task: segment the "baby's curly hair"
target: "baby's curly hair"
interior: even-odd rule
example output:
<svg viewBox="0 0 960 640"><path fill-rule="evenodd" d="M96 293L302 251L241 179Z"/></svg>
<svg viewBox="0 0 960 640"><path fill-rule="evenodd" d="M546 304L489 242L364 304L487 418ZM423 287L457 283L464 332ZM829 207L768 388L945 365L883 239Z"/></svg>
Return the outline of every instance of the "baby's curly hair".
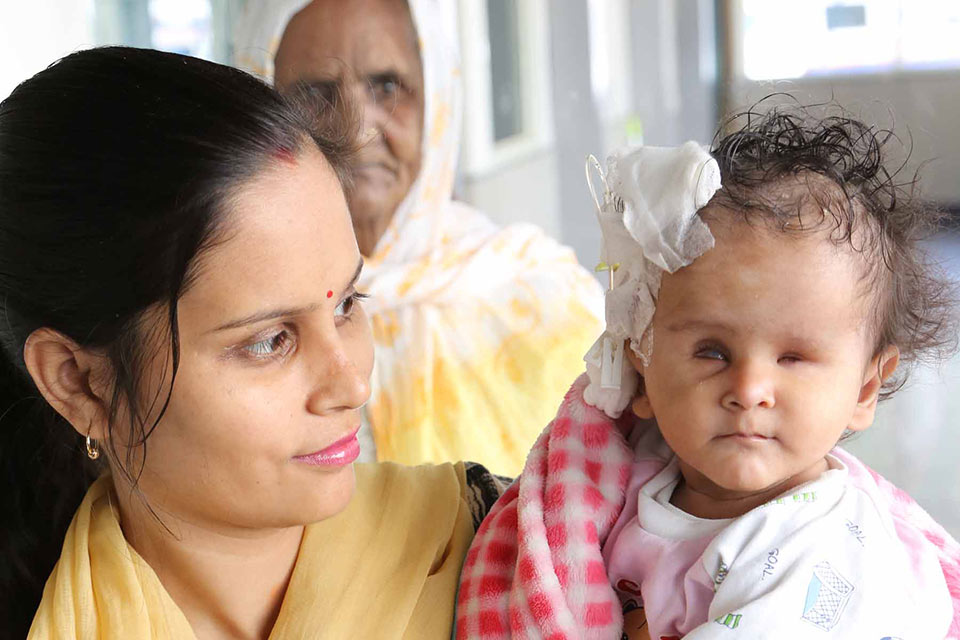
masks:
<svg viewBox="0 0 960 640"><path fill-rule="evenodd" d="M863 255L865 263L864 283L875 308L874 334L877 351L891 344L899 348L902 367L885 383L880 398L888 398L903 386L915 362L940 363L957 349L956 287L920 243L942 229L943 212L916 196L917 174L901 180L905 162L890 170L886 165L889 144L899 139L890 131L862 123L832 103L810 106L777 104L764 109L779 96L768 96L747 110L727 119L715 137L710 152L719 164L723 186L715 200L726 211L736 211L748 223L758 220L785 233L807 232L828 227L830 239ZM820 216L810 225L809 202L815 203Z"/></svg>

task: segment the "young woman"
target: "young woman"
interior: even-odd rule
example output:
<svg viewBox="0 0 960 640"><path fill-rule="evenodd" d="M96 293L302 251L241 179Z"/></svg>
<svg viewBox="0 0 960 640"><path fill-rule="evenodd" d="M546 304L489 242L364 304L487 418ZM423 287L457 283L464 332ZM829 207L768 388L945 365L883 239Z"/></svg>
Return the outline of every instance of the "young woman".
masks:
<svg viewBox="0 0 960 640"><path fill-rule="evenodd" d="M11 637L83 638L449 637L458 571L475 525L462 464L410 469L387 464L354 468L361 408L368 399L373 355L371 335L356 286L362 264L341 184L353 143L350 123L313 105L296 104L240 71L195 59L147 50L108 48L73 53L19 86L0 106L0 338L2 349L0 460L4 482L0 614Z"/></svg>

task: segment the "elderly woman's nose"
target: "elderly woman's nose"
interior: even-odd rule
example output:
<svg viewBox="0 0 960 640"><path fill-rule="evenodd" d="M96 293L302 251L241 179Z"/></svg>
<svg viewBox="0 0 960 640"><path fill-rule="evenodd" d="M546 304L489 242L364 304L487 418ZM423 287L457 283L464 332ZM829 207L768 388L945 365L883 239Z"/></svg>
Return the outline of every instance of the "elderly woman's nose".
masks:
<svg viewBox="0 0 960 640"><path fill-rule="evenodd" d="M381 133L389 118L389 111L383 101L378 100L374 92L368 84L360 82L355 82L350 85L349 93L353 103L363 111L361 111L363 130L363 138L373 137Z"/></svg>
<svg viewBox="0 0 960 640"><path fill-rule="evenodd" d="M382 116L389 113L393 103L389 105L385 104L385 100L378 98L375 88L368 82L361 80L355 80L349 83L347 89L354 104L363 109L363 113L365 118L372 116Z"/></svg>

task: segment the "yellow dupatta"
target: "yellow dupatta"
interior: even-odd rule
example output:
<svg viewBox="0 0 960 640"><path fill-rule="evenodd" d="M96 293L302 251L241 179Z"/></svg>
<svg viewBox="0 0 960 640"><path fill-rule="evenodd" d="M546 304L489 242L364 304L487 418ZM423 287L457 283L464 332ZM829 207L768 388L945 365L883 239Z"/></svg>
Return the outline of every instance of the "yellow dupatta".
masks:
<svg viewBox="0 0 960 640"><path fill-rule="evenodd" d="M584 371L583 357L602 330L603 293L597 281L577 263L575 255L530 224L516 224L500 229L478 210L451 199L460 138L462 102L455 2L451 0L409 0L421 50L425 100L421 171L366 264L359 288L372 296L365 304L372 325L376 352L371 398L365 417L372 430L378 459L411 464L457 460L476 460L497 474L517 475L537 435L551 419L570 384ZM274 56L288 20L307 3L303 0L264 0L249 4L236 27L236 64L272 81Z"/></svg>
<svg viewBox="0 0 960 640"><path fill-rule="evenodd" d="M319 638L447 638L451 637L455 594L461 563L473 534L471 515L465 500L465 479L462 464L409 468L391 464L356 465L357 490L346 510L332 518L306 527L293 574L270 640ZM144 640L194 640L193 630L152 569L124 539L116 511L110 499L111 479L105 476L92 485L68 529L61 557L48 580L27 640L114 638Z"/></svg>

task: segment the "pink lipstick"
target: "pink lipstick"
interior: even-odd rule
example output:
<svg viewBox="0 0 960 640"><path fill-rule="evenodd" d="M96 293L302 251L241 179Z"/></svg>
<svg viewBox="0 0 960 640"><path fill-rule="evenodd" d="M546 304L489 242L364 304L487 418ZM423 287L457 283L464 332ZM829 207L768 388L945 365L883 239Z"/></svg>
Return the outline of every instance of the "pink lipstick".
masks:
<svg viewBox="0 0 960 640"><path fill-rule="evenodd" d="M314 466L324 466L331 467L342 466L352 463L359 457L360 447L357 437L358 427L348 436L317 452L293 457L294 460Z"/></svg>

